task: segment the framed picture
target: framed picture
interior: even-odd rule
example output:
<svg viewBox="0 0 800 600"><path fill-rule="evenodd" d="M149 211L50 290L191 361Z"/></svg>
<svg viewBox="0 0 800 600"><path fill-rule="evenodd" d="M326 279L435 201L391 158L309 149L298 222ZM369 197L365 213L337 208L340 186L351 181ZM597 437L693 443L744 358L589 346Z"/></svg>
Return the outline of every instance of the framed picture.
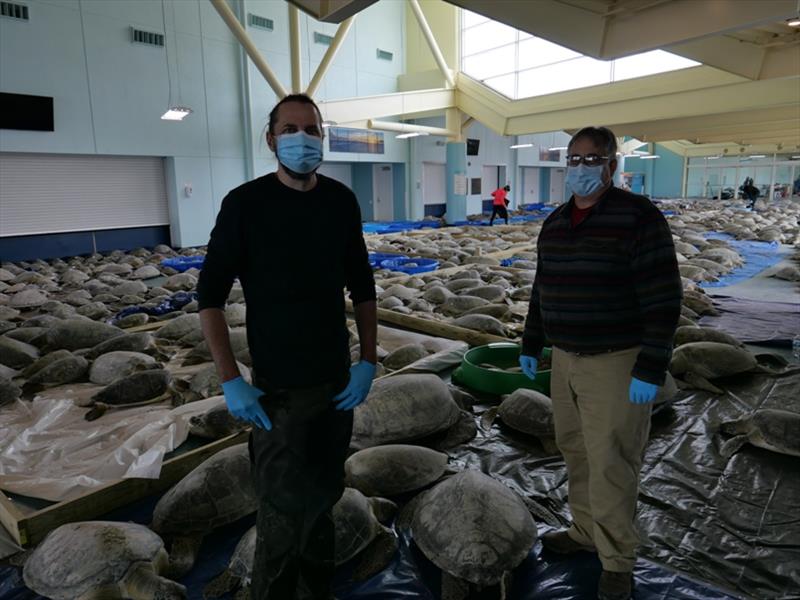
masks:
<svg viewBox="0 0 800 600"><path fill-rule="evenodd" d="M359 153L384 154L384 133L376 131L350 128L334 127L328 128L330 152Z"/></svg>

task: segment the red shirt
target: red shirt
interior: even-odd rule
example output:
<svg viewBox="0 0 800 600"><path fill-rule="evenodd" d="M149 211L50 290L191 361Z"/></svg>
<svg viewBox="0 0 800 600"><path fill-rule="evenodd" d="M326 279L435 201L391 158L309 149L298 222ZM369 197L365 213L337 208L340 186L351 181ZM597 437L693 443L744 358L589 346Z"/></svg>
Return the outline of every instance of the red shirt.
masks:
<svg viewBox="0 0 800 600"><path fill-rule="evenodd" d="M573 204L571 215L571 224L573 228L582 222L590 212L594 205L582 209L577 207L577 205Z"/></svg>
<svg viewBox="0 0 800 600"><path fill-rule="evenodd" d="M493 204L495 206L505 206L505 201L507 194L506 190L503 188L499 188L490 194L494 197Z"/></svg>

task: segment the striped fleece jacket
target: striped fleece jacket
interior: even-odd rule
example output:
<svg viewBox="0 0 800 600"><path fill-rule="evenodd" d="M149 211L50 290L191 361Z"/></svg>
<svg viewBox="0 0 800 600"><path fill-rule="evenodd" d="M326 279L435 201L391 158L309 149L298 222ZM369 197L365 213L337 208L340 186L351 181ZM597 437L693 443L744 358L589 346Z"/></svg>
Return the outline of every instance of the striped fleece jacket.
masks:
<svg viewBox="0 0 800 600"><path fill-rule="evenodd" d="M539 235L537 268L523 338L523 355L538 356L546 342L568 352L593 354L642 346L631 376L661 386L671 357L673 337L681 311L682 285L670 229L663 215L648 199L611 186L583 221L573 228L570 220L574 198L557 208L546 220Z"/></svg>

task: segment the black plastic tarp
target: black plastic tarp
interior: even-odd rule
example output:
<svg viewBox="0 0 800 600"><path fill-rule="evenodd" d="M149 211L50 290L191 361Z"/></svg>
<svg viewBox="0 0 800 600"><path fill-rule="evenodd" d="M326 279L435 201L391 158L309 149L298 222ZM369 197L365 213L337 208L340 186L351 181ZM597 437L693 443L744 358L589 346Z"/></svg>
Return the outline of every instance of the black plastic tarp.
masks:
<svg viewBox="0 0 800 600"><path fill-rule="evenodd" d="M719 315L707 315L700 318L698 324L705 327L713 327L730 334L745 343L790 347L795 336L800 335L800 307L797 303L768 302L723 296L713 296L714 305L720 311Z"/></svg>

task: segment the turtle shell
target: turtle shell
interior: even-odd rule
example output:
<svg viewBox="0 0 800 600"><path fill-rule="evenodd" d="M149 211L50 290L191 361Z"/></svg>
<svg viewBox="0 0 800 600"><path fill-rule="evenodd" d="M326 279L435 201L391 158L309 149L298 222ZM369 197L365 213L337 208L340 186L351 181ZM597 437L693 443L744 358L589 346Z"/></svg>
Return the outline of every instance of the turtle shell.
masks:
<svg viewBox="0 0 800 600"><path fill-rule="evenodd" d="M189 473L160 499L154 510L152 528L161 535L182 535L208 532L217 527L230 523L256 511L258 504L252 480L247 442L227 448L213 455Z"/></svg>
<svg viewBox="0 0 800 600"><path fill-rule="evenodd" d="M514 429L535 436L541 436L552 437L556 434L553 418L552 400L543 394L534 390L521 388L515 391L502 401L498 409L498 414L505 424Z"/></svg>
<svg viewBox="0 0 800 600"><path fill-rule="evenodd" d="M394 496L422 488L440 478L444 472L448 461L447 455L425 447L409 445L397 444L364 449L350 456L345 463L346 485L353 487L369 496Z"/></svg>
<svg viewBox="0 0 800 600"><path fill-rule="evenodd" d="M345 563L367 547L374 538L380 528L380 524L374 514L369 501L361 492L352 488L345 488L343 495L333 508L333 517L335 524L335 561L337 565Z"/></svg>
<svg viewBox="0 0 800 600"><path fill-rule="evenodd" d="M168 558L161 538L145 526L133 523L98 521L88 521L62 525L50 533L26 561L23 571L23 578L26 585L37 593L56 600L73 600L101 586L113 585L122 580L132 565L137 562L153 563L155 572L163 570L167 564Z"/></svg>
<svg viewBox="0 0 800 600"><path fill-rule="evenodd" d="M679 375L686 372L691 372L708 379L727 376L745 372L756 368L758 364L754 355L747 350L723 343L707 341L685 343L674 350L670 368L670 372L674 375Z"/></svg>
<svg viewBox="0 0 800 600"><path fill-rule="evenodd" d="M481 472L467 469L426 492L414 514L412 522L412 533L415 541L426 557L444 571L456 577L481 586L491 585L500 581L504 573L513 569L525 559L537 539L537 532L533 519L522 501L512 490Z"/></svg>

